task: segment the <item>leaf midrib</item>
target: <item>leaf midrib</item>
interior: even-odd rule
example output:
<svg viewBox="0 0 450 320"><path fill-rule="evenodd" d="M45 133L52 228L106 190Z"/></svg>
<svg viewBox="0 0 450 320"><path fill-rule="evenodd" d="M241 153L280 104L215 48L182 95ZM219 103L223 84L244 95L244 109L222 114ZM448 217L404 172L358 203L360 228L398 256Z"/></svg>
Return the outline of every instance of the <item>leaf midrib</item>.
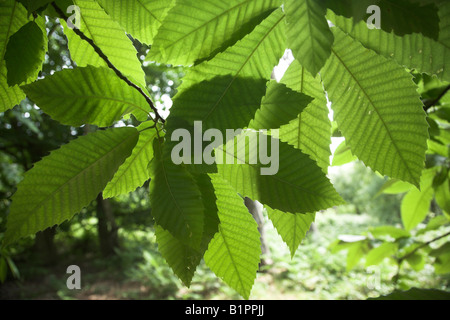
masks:
<svg viewBox="0 0 450 320"><path fill-rule="evenodd" d="M15 14L16 11L17 1L14 1L14 6L11 13L8 26L7 31L5 35L5 41L0 58L0 66L3 61L4 63L4 57L6 52L8 40L9 39L12 26L13 22L13 18Z"/></svg>
<svg viewBox="0 0 450 320"><path fill-rule="evenodd" d="M137 130L136 133L132 134L127 138L111 149L106 153L88 166L81 170L79 173L72 177L57 188L48 195L35 206L32 208L28 210L28 213L32 212L36 213L45 203L48 199L52 198L57 194L66 186L76 179L85 172L90 169L104 159L114 152L131 138L133 138L135 134L137 134ZM31 218L32 214L27 215Z"/></svg>
<svg viewBox="0 0 450 320"><path fill-rule="evenodd" d="M206 28L208 24L212 23L213 21L218 20L223 16L236 9L249 3L253 1L254 0L246 0L230 8L218 15L199 26L190 32L184 35L175 41L165 46L165 50L166 49L170 48L186 38L190 37L193 34L199 30L203 28Z"/></svg>
<svg viewBox="0 0 450 320"><path fill-rule="evenodd" d="M370 96L365 89L338 54L336 52L332 47L331 51L336 57L344 67L359 87L368 100L371 106L372 106L386 131L389 137L389 138L398 154L401 160L406 168L409 175L412 180L415 180L410 168L409 167L402 154L387 125L375 104L372 100Z"/></svg>
<svg viewBox="0 0 450 320"><path fill-rule="evenodd" d="M293 184L290 182L283 179L281 179L275 175L267 175L264 177L267 177L278 181L291 187L312 195L318 197L326 198L329 196L324 195L321 193L313 192L307 189L305 189L298 185ZM237 154L232 154L222 148L221 150L227 154L233 156L236 160L243 161L243 164L240 165L245 165L249 166L253 169L259 169L261 168L257 165L246 163L245 160L240 159L235 155ZM226 165L228 164L223 164Z"/></svg>
<svg viewBox="0 0 450 320"><path fill-rule="evenodd" d="M222 238L227 251L230 258L232 264L235 270L235 275L236 273L240 284L242 288L242 290L245 290L245 286L240 274L239 270L238 270L236 262L234 260L232 252L231 254L230 246L227 241L223 233L222 229L223 229L221 225L219 225L220 234Z"/></svg>
<svg viewBox="0 0 450 320"><path fill-rule="evenodd" d="M90 95L65 94L51 94L52 97L57 98L63 98L72 97L75 99L89 99L103 101L101 100L111 101L124 104L124 105L128 105L135 108L140 110L148 114L149 111L144 109L138 105L127 100L123 100L119 98L115 98L102 96Z"/></svg>
<svg viewBox="0 0 450 320"><path fill-rule="evenodd" d="M428 194L432 188L432 185L429 185L420 192L419 198L416 203L419 203L423 201L424 198L425 200L427 196L429 196ZM408 225L405 225L405 228L411 229L411 223L414 221L418 211L419 207L420 206L416 205L412 212L414 214L409 215L410 218L408 220Z"/></svg>
<svg viewBox="0 0 450 320"><path fill-rule="evenodd" d="M285 17L284 14L268 31L255 47L231 80L229 84L225 89L225 90L219 99L216 103L204 117L204 118L201 120L205 122L216 109L223 99L228 92L234 82L238 77L240 73L250 60L261 45L271 33Z"/></svg>
<svg viewBox="0 0 450 320"><path fill-rule="evenodd" d="M148 146L150 144L154 141L154 139L157 135L155 132L144 144L142 147L136 154L133 158L133 161L129 161L131 162L126 166L122 172L117 178L117 180L115 184L113 184L113 186L117 185L130 167L131 167L134 162L144 151Z"/></svg>
<svg viewBox="0 0 450 320"><path fill-rule="evenodd" d="M142 0L136 0L137 3L143 7L145 11L149 13L155 20L161 24L162 22L151 12L152 11L148 9L141 1Z"/></svg>
<svg viewBox="0 0 450 320"><path fill-rule="evenodd" d="M164 162L163 156L163 152L161 142L158 136L159 154L160 156L161 170L163 173L165 181L169 191L171 197L177 209L183 220L185 226L189 226L186 215L179 205L172 191L172 188L167 176L166 168Z"/></svg>

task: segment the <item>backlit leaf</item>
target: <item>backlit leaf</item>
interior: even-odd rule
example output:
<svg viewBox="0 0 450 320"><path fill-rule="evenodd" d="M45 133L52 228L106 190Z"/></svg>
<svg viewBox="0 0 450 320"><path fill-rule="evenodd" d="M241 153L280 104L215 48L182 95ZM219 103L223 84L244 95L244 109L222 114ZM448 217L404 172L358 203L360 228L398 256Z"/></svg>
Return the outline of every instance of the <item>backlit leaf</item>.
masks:
<svg viewBox="0 0 450 320"><path fill-rule="evenodd" d="M281 4L276 0L231 0L223 1L205 0L201 1L185 0L178 0L175 5L168 13L156 37L151 51L147 59L154 61L177 65L190 65L198 60L206 58L219 49L226 48L225 44L232 45L250 31L265 17Z"/></svg>
<svg viewBox="0 0 450 320"><path fill-rule="evenodd" d="M341 31L334 29L336 41L333 48L331 57L322 71L325 88L329 95L338 125L353 153L368 166L382 174L418 185L425 158L425 152L427 148L428 126L420 97L409 73L395 63L375 54L362 46Z"/></svg>
<svg viewBox="0 0 450 320"><path fill-rule="evenodd" d="M56 150L39 162L29 171L25 175L24 179L18 186L17 192L13 195L11 207L7 222L7 230L5 236L5 244L9 244L16 240L61 223L69 219L96 198L103 189L119 167L130 154L138 139L138 131L133 128L117 128L104 131L98 131L76 139Z"/></svg>
<svg viewBox="0 0 450 320"><path fill-rule="evenodd" d="M243 199L219 176L213 174L212 179L217 199L218 216L220 220L219 229L209 245L204 257L206 263L211 270L226 283L240 294L246 299L248 299L255 280L261 253L260 235L258 231L256 222L248 211Z"/></svg>

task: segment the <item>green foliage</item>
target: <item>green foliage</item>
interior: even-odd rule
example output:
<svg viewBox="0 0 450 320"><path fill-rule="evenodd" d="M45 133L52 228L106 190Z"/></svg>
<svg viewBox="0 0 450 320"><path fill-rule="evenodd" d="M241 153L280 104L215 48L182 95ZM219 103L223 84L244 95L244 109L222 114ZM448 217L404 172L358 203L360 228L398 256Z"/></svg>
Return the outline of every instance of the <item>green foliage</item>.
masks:
<svg viewBox="0 0 450 320"><path fill-rule="evenodd" d="M331 48L335 39L329 28L328 23L325 17L326 9L324 1L302 0L285 0L285 8L287 24L287 46L292 49L295 58L314 76L321 70L331 53Z"/></svg>
<svg viewBox="0 0 450 320"><path fill-rule="evenodd" d="M297 213L295 214L283 212L278 210L274 210L266 206L268 213L269 217L277 231L289 248L291 254L291 258L293 258L297 249L305 237L313 222L315 218L315 214L301 214Z"/></svg>
<svg viewBox="0 0 450 320"><path fill-rule="evenodd" d="M4 243L8 244L22 237L44 230L49 227L69 219L96 198L97 194L102 191L115 172L130 154L137 141L137 131L132 128L118 128L105 131L99 131L73 141L52 153L37 164L25 176L24 180L19 184L18 189L12 198L12 205L7 224L7 231L5 235ZM78 190L75 194L71 191L74 189Z"/></svg>
<svg viewBox="0 0 450 320"><path fill-rule="evenodd" d="M429 169L424 172L422 176L421 180L420 190L415 188L409 191L405 196L402 201L401 214L403 225L406 230L410 230L414 228L421 222L424 220L428 213L431 201L433 197L432 180L434 176L435 170Z"/></svg>
<svg viewBox="0 0 450 320"><path fill-rule="evenodd" d="M31 21L18 30L15 34L10 37L5 53L5 57L6 66L8 70L7 75L7 82L10 87L21 84L30 78L34 80L41 68L47 50L45 48L47 42L42 30L35 21Z"/></svg>
<svg viewBox="0 0 450 320"><path fill-rule="evenodd" d="M351 148L347 145L345 141L343 141L337 148L334 153L332 162L332 166L340 166L354 161L358 158L352 154Z"/></svg>
<svg viewBox="0 0 450 320"><path fill-rule="evenodd" d="M427 124L419 95L416 90L410 74L395 63L377 55L350 38L341 31L335 30L336 41L332 51L332 55L323 69L324 86L329 95L338 125L353 153L369 167L390 177L399 179L409 182L418 186L426 150L427 132ZM397 121L400 113L403 121ZM389 74L390 78L386 79L385 74Z"/></svg>
<svg viewBox="0 0 450 320"><path fill-rule="evenodd" d="M273 209L294 213L304 213L313 212L331 207L331 206L344 203L328 179L314 161L299 150L293 148L286 143L279 141L279 165L278 172L273 175L261 175L262 164L250 164L249 150L239 152L240 148L233 155L237 163L233 164L218 164L218 171L235 189L239 193L267 205ZM245 148L245 145L238 145L239 135L234 143L230 143L225 147ZM230 151L225 150L224 155L231 155ZM245 159L240 158L239 154L245 154ZM303 169L297 171L297 166Z"/></svg>
<svg viewBox="0 0 450 320"><path fill-rule="evenodd" d="M401 195L380 192L384 185L390 184L381 177L363 165L360 161L345 164L342 168L334 168L330 173L331 181L338 192L347 203L336 210L343 213L353 212L357 214L368 213L383 223L390 224L401 223L400 208ZM341 159L338 148L334 153L333 162L337 159ZM413 187L411 184L407 184L409 189Z"/></svg>
<svg viewBox="0 0 450 320"><path fill-rule="evenodd" d="M156 129L150 127L150 123L144 123L137 128L139 132L139 139L131 154L119 168L111 181L109 181L103 192L104 198L110 198L129 193L133 191L138 187L141 187L150 177L148 169L148 163L153 159L153 147L152 149L153 142L157 135Z"/></svg>
<svg viewBox="0 0 450 320"><path fill-rule="evenodd" d="M377 29L369 30L366 25L365 21L354 21L354 19L347 19L338 13L329 11L328 15L332 22L349 35L360 42L367 48L387 58L392 59L401 65L411 69L415 69L423 73L432 74L437 76L441 79L446 81L450 80L450 74L446 65L450 52L449 44L439 39L435 39L427 37L419 33L410 33L400 36L392 32ZM448 3L443 0L440 4L440 13L443 7L448 7ZM447 19L442 20L442 23L446 23Z"/></svg>
<svg viewBox="0 0 450 320"><path fill-rule="evenodd" d="M105 68L97 68L88 66L74 69L67 69L23 87L24 91L30 99L34 101L40 108L54 119L66 125L79 126L86 124L96 125L102 127L109 127L129 113L133 113L145 119L149 111L144 98L138 93L118 78L112 70Z"/></svg>
<svg viewBox="0 0 450 320"><path fill-rule="evenodd" d="M429 244L441 240L422 240L419 227L427 215L433 198L445 217L448 213L449 156L448 99L441 89L447 85L436 80L448 80L449 5L444 2L424 4L403 0L396 5L384 0L374 1L384 8L381 30L369 30L365 24L367 1L253 0L163 1L155 0L141 1L73 0L81 13L80 29L70 29L65 22L66 1L37 2L5 0L0 2L0 48L0 111L11 109L26 96L54 120L88 132L91 124L103 128L71 141L34 164L14 193L3 246L70 219L102 193L105 198L121 196L142 186L150 179L149 195L160 253L178 277L189 287L202 258L214 273L244 298L249 298L255 280L261 253L258 226L243 203L244 196L259 201L268 208L268 215L293 256L320 210L343 204L343 200L327 176L330 154L331 126L328 99L333 110L338 129L346 141L335 157L334 165L356 158L387 179L395 179L412 187L388 185L383 190L408 192L402 201L401 216L404 228L384 228L355 237L342 237L335 247L348 249L347 267L350 271L364 256L368 267L395 255L399 268L405 260L412 268L421 269L425 262L423 250L433 257L438 274L447 272L448 247L430 248ZM258 132L272 142L266 151L276 157L277 172L272 175L262 175L263 164L250 162L249 149L237 142L239 137L215 148L216 157L223 151L236 162L206 166L175 164L171 158L174 143L172 135L179 128L202 135L209 129L244 129L244 133ZM41 70L47 39L38 24L49 17L60 17L72 61L66 63L67 70ZM170 70L186 72L176 94L169 88L174 100L168 117L160 115L161 89L148 91L154 80L144 71L155 62L160 65L183 65ZM295 58L280 83L273 81L272 72L287 49L291 49ZM423 234L444 228L448 222L430 220ZM0 280L4 278L5 260L0 257ZM202 120L202 132L195 132L193 124ZM397 20L397 13L409 13ZM421 72L434 76L431 81ZM260 140L256 150L263 149ZM330 28L326 19L335 25Z"/></svg>
<svg viewBox="0 0 450 320"><path fill-rule="evenodd" d="M98 2L112 18L118 22L123 28L134 37L146 44L152 44L155 37L167 13L175 1L157 0L99 0Z"/></svg>
<svg viewBox="0 0 450 320"><path fill-rule="evenodd" d="M270 82L267 88L266 94L261 103L260 109L255 112L254 119L250 122L249 127L256 130L262 130L266 128L278 128L287 123L291 120L297 118L300 113L310 104L313 99L312 98L301 93L296 92L286 87L285 85L274 82Z"/></svg>
<svg viewBox="0 0 450 320"><path fill-rule="evenodd" d="M298 61L295 59L286 72L281 81L288 87L296 91L306 94L314 99L297 118L293 120L288 124L280 127L280 140L284 141L307 154L311 156L326 173L330 162L331 150L330 152L331 137L330 133L331 129L331 123L328 116L327 100L319 76L313 77L302 67Z"/></svg>
<svg viewBox="0 0 450 320"><path fill-rule="evenodd" d="M19 0L27 9L30 14L34 13L35 12L39 9L41 9L45 7L50 3L53 2L50 0Z"/></svg>
<svg viewBox="0 0 450 320"><path fill-rule="evenodd" d="M261 0L251 1L247 0L217 1L204 1L199 3L189 0L178 0L175 7L169 11L154 41L154 47L148 58L152 61L164 62L176 65L190 65L197 61L208 57L218 50L222 51L225 47L233 44L260 22L261 17L265 16L280 5L278 0Z"/></svg>
<svg viewBox="0 0 450 320"><path fill-rule="evenodd" d="M73 0L74 5L79 5L82 22L80 30L99 47L115 66L119 70L142 86L145 86L145 76L140 63L136 56L136 50L120 25L105 12L96 1L82 0ZM74 30L68 28L64 20L62 23L68 40L71 57L81 68L90 65L99 67L106 66L105 62L95 51L89 43L83 40L75 34Z"/></svg>
<svg viewBox="0 0 450 320"><path fill-rule="evenodd" d="M388 295L379 297L372 300L430 300L434 301L445 300L450 300L450 294L444 291L432 289L423 289L413 288L406 291L401 291L397 290Z"/></svg>
<svg viewBox="0 0 450 320"><path fill-rule="evenodd" d="M206 175L195 175L194 178L200 190L205 211L205 217L204 228L202 238L198 248L194 248L185 242L176 238L168 231L159 226L156 229L156 235L159 248L162 255L178 277L182 280L185 285L190 286L192 279L195 275L196 269L200 262L211 240L218 231L219 218L217 215L218 209L216 203L216 198L210 177Z"/></svg>
<svg viewBox="0 0 450 320"><path fill-rule="evenodd" d="M0 92L1 101L0 108L0 112L3 112L17 105L21 100L25 98L25 95L18 86L9 87L7 80L7 69L5 61L5 55L8 42L10 37L18 31L23 26L28 22L26 9L16 1L12 0L0 2L0 14L3 17L0 21L0 86L2 89Z"/></svg>
<svg viewBox="0 0 450 320"><path fill-rule="evenodd" d="M151 178L150 189L150 197L153 203L159 203L152 208L152 215L158 225L167 230L176 238L186 243L194 248L198 248L200 245L204 227L205 213L200 190L191 173L185 168L172 163L170 157L166 157L163 153L162 146L163 148L162 139L159 138L154 141L153 146L154 158L150 165L150 174Z"/></svg>
<svg viewBox="0 0 450 320"><path fill-rule="evenodd" d="M214 186L217 199L218 216L220 221L219 230L209 244L208 250L205 254L205 262L216 275L224 280L229 286L233 288L246 299L248 299L255 279L260 259L261 251L259 236L256 222L248 211L242 198L234 192L230 185L218 176L212 176L212 182Z"/></svg>
<svg viewBox="0 0 450 320"><path fill-rule="evenodd" d="M348 250L347 261L347 269L352 270L364 258L366 267L379 265L387 259L398 267L397 273L393 278L395 284L402 285L401 267L405 261L413 269L417 271L423 269L426 263L432 264L436 274L448 273L448 256L449 220L442 215L436 215L427 221L423 221L429 214L430 203L433 198L434 192L430 182L428 187L427 182L431 180L437 170L429 169L424 171L422 189L418 194L414 186L404 197L401 206L403 227L384 225L370 228L360 235L350 236L342 236L332 244L330 248L334 253L343 250Z"/></svg>

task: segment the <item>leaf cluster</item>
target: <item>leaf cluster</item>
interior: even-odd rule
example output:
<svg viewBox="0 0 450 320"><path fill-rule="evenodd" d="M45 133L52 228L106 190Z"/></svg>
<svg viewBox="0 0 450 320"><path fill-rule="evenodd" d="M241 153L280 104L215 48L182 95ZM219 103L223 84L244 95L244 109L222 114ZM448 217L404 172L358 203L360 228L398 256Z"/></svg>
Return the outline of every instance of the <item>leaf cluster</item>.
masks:
<svg viewBox="0 0 450 320"><path fill-rule="evenodd" d="M260 260L260 237L256 223L243 203L245 197L264 203L275 227L294 255L317 212L344 203L327 177L332 129L328 108L330 100L337 127L346 140L347 149L368 167L382 175L405 182L427 200L430 182L424 170L430 135L426 112L433 107L424 105L410 70L432 76L441 81L449 81L450 6L448 1L428 1L424 4L410 0L403 0L383 11L381 29L372 31L365 25L367 1L301 0L207 0L203 1L121 0L26 1L2 0L0 6L0 112L10 109L27 97L52 118L63 124L77 127L92 125L100 128L62 146L40 161L27 173L13 197L3 246L71 218L101 193L105 198L131 192L150 179L150 198L159 249L174 272L188 286L201 259L223 280L245 298L249 298ZM201 165L193 164L175 165L170 156L174 146L172 136L178 128L194 133L197 120L203 123L202 135L209 129L218 129L224 136L227 130L264 130L279 147L279 169L273 176L260 175L262 165L237 157L234 164ZM151 46L144 62L185 67L186 74L177 90L169 116L163 118L148 89L146 76L133 41ZM77 66L37 79L48 48L47 34L43 24L46 17L58 18L64 29L71 57ZM280 83L272 79L272 72L289 48L295 58ZM80 10L80 29L68 27L66 9L71 3ZM448 143L446 132L433 147L448 161ZM134 127L120 127L116 124L126 117L133 117L139 124ZM406 232L418 224L419 215L409 219ZM229 154L238 144L231 140L222 149ZM448 204L448 188L443 187L441 202ZM433 184L448 184L448 179L439 177ZM420 204L410 202L409 207L421 212ZM378 0L380 7L389 6L390 1ZM445 107L435 112L447 115Z"/></svg>

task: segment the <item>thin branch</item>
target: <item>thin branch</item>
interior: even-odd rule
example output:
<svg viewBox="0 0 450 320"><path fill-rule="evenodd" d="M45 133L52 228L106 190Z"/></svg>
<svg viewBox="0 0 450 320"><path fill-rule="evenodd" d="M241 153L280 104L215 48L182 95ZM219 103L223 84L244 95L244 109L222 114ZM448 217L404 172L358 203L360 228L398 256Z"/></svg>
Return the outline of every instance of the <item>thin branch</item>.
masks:
<svg viewBox="0 0 450 320"><path fill-rule="evenodd" d="M96 45L93 40L86 36L80 29L74 28L73 30L75 34L76 34L83 40L89 43L98 55L104 60L108 67L114 71L118 77L128 84L131 87L138 91L145 99L155 114L156 118L153 120L156 124L160 119L163 124L165 121L160 115L152 100L139 86L135 84L130 80L119 70L115 67L109 59L104 53L101 48ZM66 20L69 18L64 13L58 6L55 2L52 2L52 5L58 14L59 15Z"/></svg>
<svg viewBox="0 0 450 320"><path fill-rule="evenodd" d="M429 101L428 100L425 104L424 110L427 111L431 108L438 104L439 102L445 95L450 89L450 85L449 84L444 90L436 99Z"/></svg>
<svg viewBox="0 0 450 320"><path fill-rule="evenodd" d="M450 235L450 232L447 232L447 233L440 236L429 241L424 243L416 248L412 251L400 258L398 259L400 263L401 262L411 256L415 253L422 248L427 246L430 244L443 238Z"/></svg>
<svg viewBox="0 0 450 320"><path fill-rule="evenodd" d="M414 254L419 250L424 247L428 246L428 245L445 237L450 235L450 232L447 232L447 233L437 237L429 241L422 244L407 254L399 258L397 258L397 270L396 274L393 278L393 279L395 286L397 286L400 275L401 268L403 261Z"/></svg>

